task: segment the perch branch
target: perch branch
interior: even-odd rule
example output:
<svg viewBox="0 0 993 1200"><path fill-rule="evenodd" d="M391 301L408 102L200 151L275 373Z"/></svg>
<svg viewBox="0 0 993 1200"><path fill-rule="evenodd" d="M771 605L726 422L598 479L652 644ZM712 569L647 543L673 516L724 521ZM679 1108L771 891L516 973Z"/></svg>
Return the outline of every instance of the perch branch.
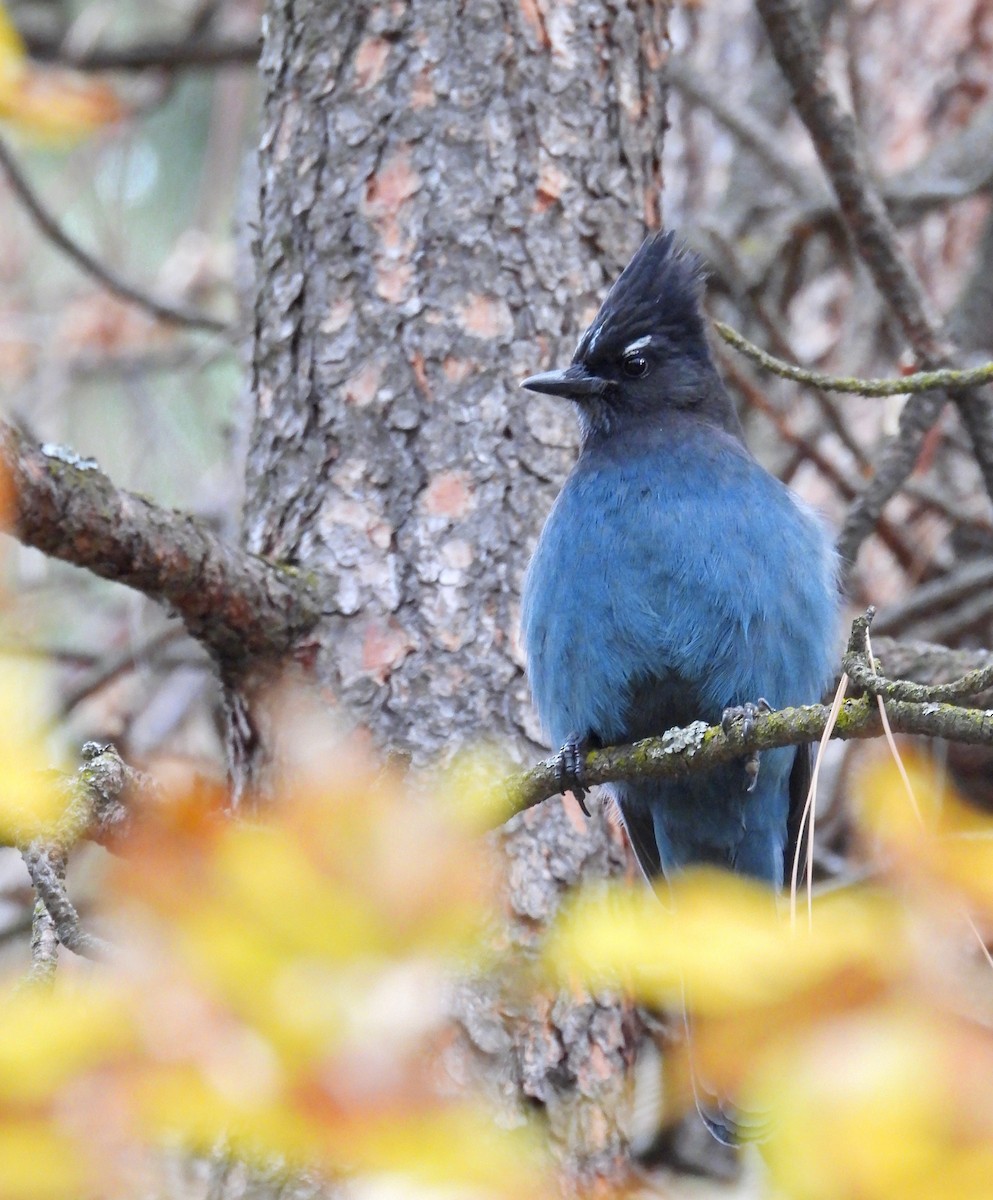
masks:
<svg viewBox="0 0 993 1200"><path fill-rule="evenodd" d="M755 716L747 736L739 722L726 729L699 721L629 745L615 746L588 752L584 760L584 782L594 785L624 780L678 779L764 750L819 741L832 716L829 706L819 704L785 709ZM866 696L844 700L830 736L842 740L875 738L885 733L877 695L883 696L886 717L893 732L928 736L961 743L993 746L993 711L950 704L946 699L977 695L993 682L993 667L988 663L948 685L919 685L873 677L871 689L863 680L871 670L867 649L867 633L875 611L871 610L854 620L844 660L845 672L855 667ZM504 787L502 821L560 792L561 788L560 763L556 755L508 781ZM914 700L905 699L900 692L905 687L911 690ZM881 653L893 647L876 644Z"/></svg>
<svg viewBox="0 0 993 1200"><path fill-rule="evenodd" d="M784 709L755 717L751 734L746 738L737 727L726 733L718 726L709 727L702 721L636 743L588 752L584 761L585 779L592 785L622 780L679 779L744 757L752 752L818 741L824 733L830 711L827 705L814 705ZM893 732L921 735L970 744L993 745L993 712L936 702L923 704L887 699L886 710ZM560 792L559 763L552 757L506 784L504 820ZM875 738L884 732L874 696L844 701L831 738L846 740Z"/></svg>

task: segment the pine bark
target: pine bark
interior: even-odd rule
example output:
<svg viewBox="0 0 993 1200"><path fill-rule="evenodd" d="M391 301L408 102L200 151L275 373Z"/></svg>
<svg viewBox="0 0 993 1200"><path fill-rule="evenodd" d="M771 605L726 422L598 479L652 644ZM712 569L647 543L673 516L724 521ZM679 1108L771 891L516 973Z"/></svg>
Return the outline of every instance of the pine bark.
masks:
<svg viewBox="0 0 993 1200"><path fill-rule="evenodd" d="M255 419L248 459L244 536L248 549L334 582L327 615L316 634L314 672L323 691L385 751L426 767L465 743L495 742L520 760L538 755L542 737L530 707L517 633L520 581L538 529L576 453L574 417L561 403L519 391L521 377L567 359L607 284L660 214L668 3L584 0L572 4L503 0L323 3L318 0L272 0L265 30L254 356ZM579 1180L617 1179L625 1166L624 1098L637 1023L633 1012L608 997L575 1002L549 997L512 1016L499 996L468 987L460 1001L466 1052L452 1070L482 1072L506 1105L542 1104ZM502 833L513 932L524 955L566 890L582 878L628 869L617 827L600 815L587 823L573 804L554 800L514 821ZM563 579L562 588L583 588L583 579Z"/></svg>

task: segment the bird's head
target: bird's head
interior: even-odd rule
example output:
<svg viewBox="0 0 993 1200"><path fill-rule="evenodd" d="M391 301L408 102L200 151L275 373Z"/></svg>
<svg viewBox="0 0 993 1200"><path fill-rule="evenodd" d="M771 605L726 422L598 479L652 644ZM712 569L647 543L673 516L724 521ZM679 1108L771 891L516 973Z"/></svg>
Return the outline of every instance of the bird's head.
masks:
<svg viewBox="0 0 993 1200"><path fill-rule="evenodd" d="M711 360L701 306L704 276L700 258L680 245L673 232L660 232L646 239L611 288L594 319L580 339L570 367L529 377L521 386L532 391L564 397L578 404L585 429L608 431L623 417L656 417L662 409L693 410L704 420L740 435L737 417Z"/></svg>

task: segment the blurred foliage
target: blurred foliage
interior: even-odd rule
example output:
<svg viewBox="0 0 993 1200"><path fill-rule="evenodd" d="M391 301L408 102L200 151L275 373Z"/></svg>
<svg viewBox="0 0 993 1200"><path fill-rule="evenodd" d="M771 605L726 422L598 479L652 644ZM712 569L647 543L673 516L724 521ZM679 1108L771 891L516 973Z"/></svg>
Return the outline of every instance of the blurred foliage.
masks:
<svg viewBox="0 0 993 1200"><path fill-rule="evenodd" d="M0 120L28 140L40 143L69 144L121 119L126 111L114 90L104 81L63 70L46 68L29 61L23 41L12 22L4 5L0 3Z"/></svg>
<svg viewBox="0 0 993 1200"><path fill-rule="evenodd" d="M906 781L893 763L880 758L856 787L865 862L873 866L873 883L844 887L814 899L809 916L791 919L787 897L775 900L759 886L717 871L689 871L657 895L613 888L576 898L548 940L547 957L555 976L597 987L623 987L649 1005L680 1007L685 996L695 1018L694 1054L702 1076L750 1110L768 1114L771 1133L763 1150L775 1192L797 1200L887 1200L937 1196L976 1200L990 1195L993 1163L993 971L976 920L992 918L993 822L960 804L941 775L922 760L911 760ZM668 1075L676 1105L691 1106L692 1096L685 1056Z"/></svg>
<svg viewBox="0 0 993 1200"><path fill-rule="evenodd" d="M294 706L286 751L297 764L264 820L232 819L222 791L194 783L148 805L122 855L104 871L97 918L117 946L114 962L60 972L53 990L6 980L0 1007L0 1191L5 1200L54 1200L78 1193L127 1194L154 1171L156 1146L208 1152L220 1143L257 1165L316 1168L330 1175L398 1176L409 1187L444 1185L459 1194L525 1197L539 1193L546 1175L538 1138L526 1125L503 1131L479 1101L456 1091L445 1070L446 997L452 973L485 968L483 930L495 907L494 882L472 810L415 796L396 778L340 744L327 725ZM7 757L2 809L6 829L23 820L20 775L9 770L17 755ZM48 832L55 839L65 824L61 813Z"/></svg>
<svg viewBox="0 0 993 1200"><path fill-rule="evenodd" d="M191 778L165 796L145 799L131 835L102 873L94 920L117 948L108 965L64 961L52 989L7 978L0 1003L0 1195L11 1200L55 1200L73 1194L125 1195L148 1189L164 1148L207 1153L219 1145L262 1167L394 1180L395 1195L442 1187L447 1195L528 1197L552 1191L550 1155L533 1123L508 1131L460 1082L446 1003L454 975L494 971L518 989L623 989L648 1006L679 1010L685 997L694 1016L694 1053L707 1080L748 1107L769 1114L771 1133L763 1148L773 1194L804 1200L987 1197L993 1172L993 975L976 942L978 922L992 917L993 823L962 806L930 765L911 760L906 779L883 758L859 782L859 837L874 880L815 897L810 913L791 920L788 899L719 871L690 871L656 894L642 885L598 887L573 897L547 936L539 970L504 961L495 931L501 900L485 838L493 760L465 761L427 791L378 766L296 698L281 697L284 786L263 816L233 817L222 790ZM22 841L29 781L42 756L27 703L6 714L2 823L8 837ZM666 1057L666 1108L672 1116L692 1105L687 1066L678 1049ZM53 801L46 775L33 774L40 805L28 833L37 835ZM5 668L0 694L11 695L21 682ZM47 837L64 836L66 814L55 814Z"/></svg>

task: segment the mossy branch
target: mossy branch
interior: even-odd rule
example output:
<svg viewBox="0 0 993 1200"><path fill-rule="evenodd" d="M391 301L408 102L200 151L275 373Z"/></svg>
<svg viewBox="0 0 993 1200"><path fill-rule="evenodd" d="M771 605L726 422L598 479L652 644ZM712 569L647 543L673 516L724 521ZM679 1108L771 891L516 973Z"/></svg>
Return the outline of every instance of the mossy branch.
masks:
<svg viewBox="0 0 993 1200"><path fill-rule="evenodd" d="M854 620L842 666L855 690L866 694L844 700L831 739L850 740L876 738L884 733L877 696L881 696L893 732L938 738L955 742L993 746L993 709L968 707L950 702L978 695L993 685L993 665L979 668L950 683L933 685L891 680L874 673L868 650L868 633L875 609L871 609ZM628 780L677 779L746 757L752 752L819 741L829 721L830 706L816 704L755 715L747 737L739 721L726 730L700 721L639 742L590 751L584 759L585 781L592 785ZM559 765L553 757L506 782L504 820L560 792Z"/></svg>
<svg viewBox="0 0 993 1200"><path fill-rule="evenodd" d="M825 391L876 397L910 394L941 389L957 389L974 387L993 381L993 361L971 369L946 369L919 372L898 378L874 378L842 377L819 373L787 362L768 353L752 343L736 330L720 321L713 321L714 328L724 341L763 368L778 376Z"/></svg>
<svg viewBox="0 0 993 1200"><path fill-rule="evenodd" d="M756 717L748 737L735 725L728 732L700 721L633 744L590 751L585 758L585 779L592 785L626 780L679 779L743 757L752 752L819 741L825 729L830 709L823 704L784 709ZM893 732L926 736L958 742L993 746L993 712L938 702L919 703L886 699L885 707ZM504 820L560 792L558 766L554 759L547 759L507 783ZM883 735L880 713L874 697L866 696L844 701L831 738L844 740L867 739Z"/></svg>
<svg viewBox="0 0 993 1200"><path fill-rule="evenodd" d="M66 890L66 872L70 851L84 838L114 848L129 831L133 817L133 804L137 798L158 798L159 792L154 780L124 763L113 746L90 742L82 747L83 764L72 778L61 780L59 787L64 803L61 819L44 837L31 838L19 847L37 896L32 925L32 968L27 981L49 986L55 977L59 944L75 954L96 959L112 957L112 946L82 929L79 915Z"/></svg>

